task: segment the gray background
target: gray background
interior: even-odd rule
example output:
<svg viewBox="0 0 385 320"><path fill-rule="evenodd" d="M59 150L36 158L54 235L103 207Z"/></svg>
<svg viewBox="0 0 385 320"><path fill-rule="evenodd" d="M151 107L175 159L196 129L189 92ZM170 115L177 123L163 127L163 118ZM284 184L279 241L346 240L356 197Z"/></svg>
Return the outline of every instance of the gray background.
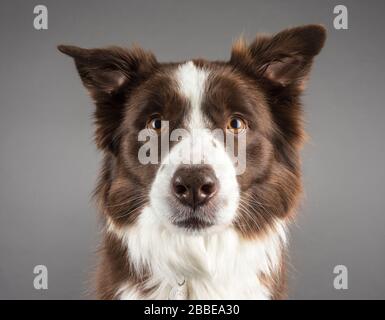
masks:
<svg viewBox="0 0 385 320"><path fill-rule="evenodd" d="M291 228L290 298L310 299L385 298L385 213L385 171L384 122L385 118L384 43L384 1L166 1L1 1L0 5L0 286L0 298L69 299L87 298L88 278L94 264L99 235L97 216L90 198L101 159L92 143L91 113L94 107L81 84L71 60L56 51L56 44L67 43L88 47L139 44L154 51L160 60L169 61L201 56L211 59L227 59L232 42L242 33L251 40L257 32L276 32L286 27L310 23L323 23L329 31L326 47L317 59L305 97L307 128L311 138L303 153L306 196L296 225ZM49 30L36 32L33 27L33 6L44 3L49 9ZM33 287L33 267L39 264L47 265L49 272L49 290L36 292ZM333 7L341 2L349 8L349 30L333 30ZM333 267L339 264L347 265L349 272L349 290L338 291L333 288Z"/></svg>

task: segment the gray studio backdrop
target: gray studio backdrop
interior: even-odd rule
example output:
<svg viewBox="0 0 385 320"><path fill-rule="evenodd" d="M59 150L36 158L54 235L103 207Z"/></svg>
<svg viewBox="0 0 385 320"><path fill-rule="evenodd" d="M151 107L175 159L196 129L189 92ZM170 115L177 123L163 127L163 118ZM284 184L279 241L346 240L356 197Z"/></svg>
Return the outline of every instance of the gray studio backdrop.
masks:
<svg viewBox="0 0 385 320"><path fill-rule="evenodd" d="M276 32L286 27L310 23L323 23L329 31L326 46L316 61L304 99L308 132L312 136L303 153L306 196L296 224L291 229L290 298L308 299L385 298L385 168L385 114L384 1L308 1L223 1L7 1L2 0L0 5L0 298L79 299L90 298L87 294L99 237L97 216L90 197L97 175L100 158L92 142L91 116L93 105L82 86L71 60L55 50L58 43L64 43L90 47L139 44L154 51L160 61L179 60L201 56L210 59L227 59L232 42L242 33L251 40L257 32ZM333 29L333 7L338 4L345 4L349 11L349 30ZM33 7L38 4L46 5L49 13L48 30L36 31L33 27ZM333 267L341 264L348 268L348 290L335 290L333 286ZM35 291L33 267L42 264L48 267L48 290Z"/></svg>

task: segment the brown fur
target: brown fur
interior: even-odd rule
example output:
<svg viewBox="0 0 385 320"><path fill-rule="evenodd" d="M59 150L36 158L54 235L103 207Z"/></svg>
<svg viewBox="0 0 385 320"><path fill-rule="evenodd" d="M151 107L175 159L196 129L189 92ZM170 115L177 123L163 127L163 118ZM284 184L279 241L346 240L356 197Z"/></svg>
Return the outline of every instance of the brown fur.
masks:
<svg viewBox="0 0 385 320"><path fill-rule="evenodd" d="M233 46L230 60L226 62L209 62L201 59L193 61L196 65L211 70L202 107L204 113L209 117L213 127L224 128L228 117L235 113L241 113L249 118L246 173L238 177L242 200L247 209L240 209L233 225L245 239L255 238L267 231L275 218L290 219L294 214L302 191L300 157L299 153L305 137L300 99L314 56L318 54L325 42L325 29L320 26L305 26L285 30L274 36L259 36L248 46L242 39ZM160 112L164 118L170 121L171 129L184 127L183 119L189 108L188 102L178 95L170 75L179 63L158 63L153 54L139 48L125 49L114 47L103 49L83 49L71 46L59 46L59 50L73 57L82 80L96 104L95 119L96 128L95 139L97 145L106 155L95 195L103 214L113 220L117 226L133 225L148 201L147 192L158 169L158 165L140 165L137 155L141 142L137 142L137 132L145 127L148 116L155 112ZM141 275L134 272L127 257L129 253L113 235L105 234L98 286L99 297L103 299L115 299L117 288L124 282L131 282L139 286L144 282L150 271L145 269ZM285 278L284 258L281 266L273 276L263 279L273 293L273 298L283 298Z"/></svg>

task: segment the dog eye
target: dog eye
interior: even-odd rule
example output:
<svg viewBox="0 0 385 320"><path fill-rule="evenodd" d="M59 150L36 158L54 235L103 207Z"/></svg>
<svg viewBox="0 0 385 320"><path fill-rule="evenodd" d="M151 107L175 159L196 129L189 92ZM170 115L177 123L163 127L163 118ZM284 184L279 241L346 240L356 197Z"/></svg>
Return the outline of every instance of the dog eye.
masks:
<svg viewBox="0 0 385 320"><path fill-rule="evenodd" d="M246 121L239 117L234 117L230 118L227 124L227 129L235 133L237 133L247 128L247 124Z"/></svg>
<svg viewBox="0 0 385 320"><path fill-rule="evenodd" d="M154 130L158 132L161 130L162 126L162 121L160 117L161 116L155 116L151 118L150 118L147 123L147 128L150 129Z"/></svg>

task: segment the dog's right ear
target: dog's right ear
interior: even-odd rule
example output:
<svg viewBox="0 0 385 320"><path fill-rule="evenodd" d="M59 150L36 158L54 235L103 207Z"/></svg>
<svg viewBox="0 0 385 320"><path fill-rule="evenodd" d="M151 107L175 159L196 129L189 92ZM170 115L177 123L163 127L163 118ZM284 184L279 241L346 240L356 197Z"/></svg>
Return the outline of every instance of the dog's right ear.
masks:
<svg viewBox="0 0 385 320"><path fill-rule="evenodd" d="M85 87L89 90L92 97L96 98L100 95L112 95L117 92L126 85L133 86L148 75L157 64L155 56L151 53L147 52L140 48L126 49L118 47L111 47L100 49L87 49L66 45L59 45L58 50L74 58L77 69Z"/></svg>
<svg viewBox="0 0 385 320"><path fill-rule="evenodd" d="M122 120L125 100L132 90L152 74L158 65L154 55L139 48L127 49L116 47L112 47L101 49L85 49L73 46L61 45L57 48L62 52L74 58L77 69L84 85L88 90L96 105L95 116L96 129L95 140L99 148L116 153L119 139L118 132L118 128Z"/></svg>

